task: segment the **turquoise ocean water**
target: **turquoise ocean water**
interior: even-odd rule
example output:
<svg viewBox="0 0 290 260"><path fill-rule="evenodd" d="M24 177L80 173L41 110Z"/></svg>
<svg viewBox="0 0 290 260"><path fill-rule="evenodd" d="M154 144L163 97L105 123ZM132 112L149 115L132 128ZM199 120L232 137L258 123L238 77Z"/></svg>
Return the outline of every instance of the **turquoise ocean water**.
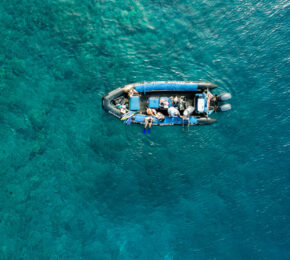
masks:
<svg viewBox="0 0 290 260"><path fill-rule="evenodd" d="M289 31L290 17L289 0L203 0L199 1L183 0L107 0L1 0L0 6L0 259L172 259L176 260L201 259L290 259L289 146L289 81L290 70ZM127 126L101 109L101 97L115 88L129 83L155 80L207 80L219 85L219 92L232 92L232 111L216 115L218 122L211 126L179 127L153 127L151 135L142 135L142 127L134 125Z"/></svg>

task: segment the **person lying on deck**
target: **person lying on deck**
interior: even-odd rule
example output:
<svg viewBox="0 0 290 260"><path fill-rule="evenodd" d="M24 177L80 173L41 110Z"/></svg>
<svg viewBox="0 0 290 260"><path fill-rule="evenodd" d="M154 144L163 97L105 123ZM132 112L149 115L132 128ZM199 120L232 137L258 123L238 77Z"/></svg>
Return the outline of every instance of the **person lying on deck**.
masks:
<svg viewBox="0 0 290 260"><path fill-rule="evenodd" d="M149 115L154 116L160 121L164 121L165 117L161 112L158 112L154 109L148 108L147 106L146 113Z"/></svg>
<svg viewBox="0 0 290 260"><path fill-rule="evenodd" d="M147 114L152 116L156 116L157 112L156 110L151 108L147 107L146 112Z"/></svg>
<svg viewBox="0 0 290 260"><path fill-rule="evenodd" d="M137 91L135 90L133 86L128 86L124 88L124 92L128 94L129 98L130 98L135 95L141 96L141 94Z"/></svg>

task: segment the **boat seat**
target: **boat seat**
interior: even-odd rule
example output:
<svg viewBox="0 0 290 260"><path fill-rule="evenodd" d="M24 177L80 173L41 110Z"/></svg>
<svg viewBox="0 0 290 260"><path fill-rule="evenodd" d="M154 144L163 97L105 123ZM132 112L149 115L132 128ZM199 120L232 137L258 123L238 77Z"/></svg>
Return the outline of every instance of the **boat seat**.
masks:
<svg viewBox="0 0 290 260"><path fill-rule="evenodd" d="M148 106L149 108L158 109L159 107L160 102L160 98L158 97L151 97L149 98L149 102Z"/></svg>
<svg viewBox="0 0 290 260"><path fill-rule="evenodd" d="M133 111L138 111L140 108L140 97L138 96L132 96L130 99L130 110Z"/></svg>

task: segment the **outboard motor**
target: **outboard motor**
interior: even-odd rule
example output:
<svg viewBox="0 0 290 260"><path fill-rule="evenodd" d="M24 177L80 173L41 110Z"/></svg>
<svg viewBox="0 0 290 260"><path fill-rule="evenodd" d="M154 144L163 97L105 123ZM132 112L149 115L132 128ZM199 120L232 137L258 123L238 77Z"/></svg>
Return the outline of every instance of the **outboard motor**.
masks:
<svg viewBox="0 0 290 260"><path fill-rule="evenodd" d="M231 110L231 104L224 104L220 106L219 105L218 110L220 112L225 112Z"/></svg>
<svg viewBox="0 0 290 260"><path fill-rule="evenodd" d="M218 101L226 101L231 99L232 97L230 93L223 93L217 97L218 99Z"/></svg>

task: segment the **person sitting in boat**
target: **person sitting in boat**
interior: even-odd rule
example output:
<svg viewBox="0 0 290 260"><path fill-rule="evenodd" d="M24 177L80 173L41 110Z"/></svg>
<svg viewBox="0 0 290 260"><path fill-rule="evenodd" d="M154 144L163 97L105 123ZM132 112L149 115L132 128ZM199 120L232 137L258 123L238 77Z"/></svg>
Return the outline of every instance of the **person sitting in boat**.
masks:
<svg viewBox="0 0 290 260"><path fill-rule="evenodd" d="M116 107L116 108L120 109L121 114L124 114L128 112L126 106L126 105L117 104Z"/></svg>
<svg viewBox="0 0 290 260"><path fill-rule="evenodd" d="M183 118L185 120L189 120L190 115L194 112L194 107L193 106L189 106L184 110L183 114L184 115L180 117Z"/></svg>
<svg viewBox="0 0 290 260"><path fill-rule="evenodd" d="M160 102L160 107L163 108L168 108L169 106L169 101L166 99L162 99L161 97Z"/></svg>
<svg viewBox="0 0 290 260"><path fill-rule="evenodd" d="M127 112L128 111L124 108L121 108L120 110L121 114L126 114Z"/></svg>
<svg viewBox="0 0 290 260"><path fill-rule="evenodd" d="M151 128L153 121L154 120L152 116L149 116L144 119L145 125L143 130L143 134L146 134L146 129L148 125L148 127L147 133L149 133L151 132Z"/></svg>
<svg viewBox="0 0 290 260"><path fill-rule="evenodd" d="M172 106L175 107L179 107L179 104L180 102L177 96L176 95L173 99L172 97Z"/></svg>
<svg viewBox="0 0 290 260"><path fill-rule="evenodd" d="M135 90L133 86L128 86L124 88L124 92L128 94L129 98L130 98L135 95L141 96L140 95L140 93L139 92Z"/></svg>
<svg viewBox="0 0 290 260"><path fill-rule="evenodd" d="M168 113L170 117L180 117L180 113L178 109L172 106L169 108L168 109Z"/></svg>

